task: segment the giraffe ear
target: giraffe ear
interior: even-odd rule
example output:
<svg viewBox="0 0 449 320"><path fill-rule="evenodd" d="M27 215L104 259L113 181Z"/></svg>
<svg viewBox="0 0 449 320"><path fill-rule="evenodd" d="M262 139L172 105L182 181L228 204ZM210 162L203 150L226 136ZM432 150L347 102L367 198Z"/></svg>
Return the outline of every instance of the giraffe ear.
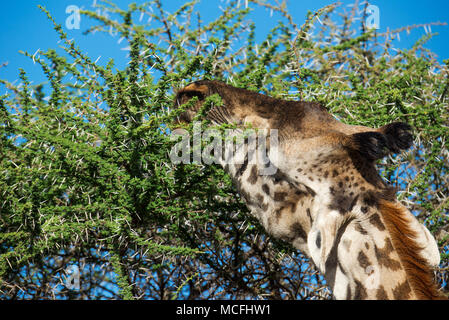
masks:
<svg viewBox="0 0 449 320"><path fill-rule="evenodd" d="M371 161L383 158L389 153L388 142L387 138L384 134L377 132L363 132L351 135L351 147L357 151L366 159Z"/></svg>
<svg viewBox="0 0 449 320"><path fill-rule="evenodd" d="M375 160L380 159L390 153L398 153L402 150L410 148L413 143L413 136L411 132L412 128L407 123L399 122L393 122L382 127L377 131L357 133L351 136L352 140L351 146L356 150L360 152L362 156L369 160Z"/></svg>
<svg viewBox="0 0 449 320"><path fill-rule="evenodd" d="M406 123L402 122L394 122L384 126L380 128L380 132L381 132L387 137L388 147L392 152L397 153L403 150L410 148L413 144L413 140L412 127Z"/></svg>

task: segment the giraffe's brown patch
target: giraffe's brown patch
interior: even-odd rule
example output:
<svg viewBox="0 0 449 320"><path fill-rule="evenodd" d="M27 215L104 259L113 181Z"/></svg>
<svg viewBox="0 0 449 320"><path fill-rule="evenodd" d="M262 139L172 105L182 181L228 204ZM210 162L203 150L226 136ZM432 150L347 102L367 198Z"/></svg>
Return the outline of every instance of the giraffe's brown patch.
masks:
<svg viewBox="0 0 449 320"><path fill-rule="evenodd" d="M274 200L277 201L284 201L286 196L287 196L287 193L285 192L275 192L274 195Z"/></svg>
<svg viewBox="0 0 449 320"><path fill-rule="evenodd" d="M291 213L295 213L297 208L297 203L299 202L293 201L291 202L290 203L290 209Z"/></svg>
<svg viewBox="0 0 449 320"><path fill-rule="evenodd" d="M369 222L379 230L382 231L386 230L385 229L385 227L382 221L381 220L380 216L376 213L369 217Z"/></svg>
<svg viewBox="0 0 449 320"><path fill-rule="evenodd" d="M289 231L284 233L280 236L282 240L289 242L293 242L295 239L299 238L303 240L303 241L307 241L307 234L304 230L302 225L300 223L296 222L289 226Z"/></svg>
<svg viewBox="0 0 449 320"><path fill-rule="evenodd" d="M411 289L409 284L407 280L404 281L404 282L398 285L394 288L393 289L393 295L394 299L399 300L405 300L410 298L411 293Z"/></svg>
<svg viewBox="0 0 449 320"><path fill-rule="evenodd" d="M360 223L356 223L355 226L355 230L363 235L367 235L368 233L363 227Z"/></svg>
<svg viewBox="0 0 449 320"><path fill-rule="evenodd" d="M276 224L279 224L279 221L282 215L283 215L283 210L284 212L285 207L281 207L281 208L275 211L275 217L273 218L276 218L271 220L274 220ZM272 218L274 217L269 217Z"/></svg>
<svg viewBox="0 0 449 320"><path fill-rule="evenodd" d="M351 287L348 283L346 293L346 300L349 300L353 299L352 294Z"/></svg>
<svg viewBox="0 0 449 320"><path fill-rule="evenodd" d="M361 198L363 203L368 207L373 207L377 206L378 202L378 196L375 192L367 191L369 192L364 192Z"/></svg>
<svg viewBox="0 0 449 320"><path fill-rule="evenodd" d="M414 293L417 299L448 299L441 296L433 279L433 273L431 268L425 259L420 254L422 248L415 239L415 234L406 216L406 209L399 204L388 201L382 199L379 203L380 211L395 248L398 254L404 269L406 272L407 282ZM405 284L396 287L397 295L405 295L408 290Z"/></svg>
<svg viewBox="0 0 449 320"><path fill-rule="evenodd" d="M259 193L257 194L256 195L257 205L262 209L260 210L265 211L267 210L269 205L267 204L269 203L264 203L264 197Z"/></svg>
<svg viewBox="0 0 449 320"><path fill-rule="evenodd" d="M376 246L374 247L375 251L375 254L379 264L386 267L391 270L395 271L400 270L401 266L400 262L396 260L391 258L390 255L394 250L393 246L389 238L385 238L385 244L383 248L380 248Z"/></svg>
<svg viewBox="0 0 449 320"><path fill-rule="evenodd" d="M280 184L284 182L285 176L278 170L277 169L275 174L271 176L272 178L273 184L275 185Z"/></svg>
<svg viewBox="0 0 449 320"><path fill-rule="evenodd" d="M262 186L262 190L268 195L270 194L270 189L268 185L267 184L263 184Z"/></svg>
<svg viewBox="0 0 449 320"><path fill-rule="evenodd" d="M376 299L381 300L387 300L388 298L388 297L387 293L382 285L381 284L377 290L376 295Z"/></svg>
<svg viewBox="0 0 449 320"><path fill-rule="evenodd" d="M312 196L313 197L317 196L316 195L316 192L314 190L307 186L304 186L308 194Z"/></svg>
<svg viewBox="0 0 449 320"><path fill-rule="evenodd" d="M306 211L308 217L311 225L313 224L313 221L310 209L311 208L307 208Z"/></svg>
<svg viewBox="0 0 449 320"><path fill-rule="evenodd" d="M364 269L368 268L371 264L371 263L368 258L368 257L363 251L359 251L359 253L357 259L360 266Z"/></svg>
<svg viewBox="0 0 449 320"><path fill-rule="evenodd" d="M355 288L354 299L357 300L362 300L367 299L368 296L365 288L360 281L356 280L355 281Z"/></svg>
<svg viewBox="0 0 449 320"><path fill-rule="evenodd" d="M338 259L338 248L340 244L342 237L348 226L354 219L348 219L338 230L332 247L325 262L325 271L326 269L325 277L328 284L333 289L335 282L337 267L340 263Z"/></svg>
<svg viewBox="0 0 449 320"><path fill-rule="evenodd" d="M236 177L239 177L246 171L248 163L248 157L246 156L244 161L242 165L238 164L236 166Z"/></svg>
<svg viewBox="0 0 449 320"><path fill-rule="evenodd" d="M368 242L365 242L365 247L368 251L370 247L370 246Z"/></svg>
<svg viewBox="0 0 449 320"><path fill-rule="evenodd" d="M247 182L253 185L257 182L258 178L258 174L257 167L256 165L253 165L250 172L250 176L248 177Z"/></svg>
<svg viewBox="0 0 449 320"><path fill-rule="evenodd" d="M353 197L346 195L343 190L342 192L341 190L335 191L331 186L330 191L333 197L332 198L331 202L328 207L332 210L337 210L340 214L344 214L351 211L357 201L358 197L358 196Z"/></svg>

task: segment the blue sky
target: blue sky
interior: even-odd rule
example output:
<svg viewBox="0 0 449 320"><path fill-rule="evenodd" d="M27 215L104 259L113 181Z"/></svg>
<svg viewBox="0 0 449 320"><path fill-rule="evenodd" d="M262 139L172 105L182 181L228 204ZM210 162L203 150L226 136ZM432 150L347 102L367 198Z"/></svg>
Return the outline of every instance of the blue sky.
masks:
<svg viewBox="0 0 449 320"><path fill-rule="evenodd" d="M45 50L58 47L58 38L45 14L37 8L38 3L45 6L51 13L56 20L64 26L67 18L66 8L70 5L76 5L81 8L92 8L93 0L23 0L19 1L3 1L0 13L0 64L9 63L6 67L0 68L0 78L12 81L18 78L18 68L24 68L35 83L45 80L39 67L29 59L20 54L19 49L34 54L38 49ZM449 1L445 0L420 1L414 0L374 0L369 3L379 6L380 16L380 32L396 29L402 26L432 22L449 22ZM114 58L118 66L126 64L126 51L120 50L125 44L117 44L118 38L105 34L83 35L82 33L90 24L86 17L82 17L79 30L65 30L70 38L74 38L78 45L94 60L101 56L101 62L106 63L110 57ZM290 12L298 25L303 24L308 10L314 11L335 1L315 0L304 0L298 1L288 0L288 5ZM430 40L426 46L437 54L439 61L449 58L449 26L432 26L432 32L439 32L438 36ZM211 19L219 13L218 5L223 5L227 0L203 0L198 7L204 19ZM251 18L256 24L256 32L264 35L270 28L270 16L268 11L260 10L252 14ZM420 27L409 35L405 31L401 35L401 42L396 45L403 48L408 47L426 32ZM180 0L161 0L165 10L172 12L186 1ZM113 1L125 9L130 1L120 0ZM355 1L342 0L343 8ZM242 5L246 1L241 0Z"/></svg>

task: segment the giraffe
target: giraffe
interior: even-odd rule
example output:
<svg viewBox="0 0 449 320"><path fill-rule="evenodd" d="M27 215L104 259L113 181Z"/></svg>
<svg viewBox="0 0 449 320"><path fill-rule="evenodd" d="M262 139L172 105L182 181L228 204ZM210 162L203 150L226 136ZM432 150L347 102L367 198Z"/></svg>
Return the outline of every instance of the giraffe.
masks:
<svg viewBox="0 0 449 320"><path fill-rule="evenodd" d="M269 234L288 242L311 259L324 276L336 299L432 299L440 297L433 280L432 269L439 264L440 258L436 241L427 229L402 205L395 199L395 191L382 180L375 169L374 160L382 158L389 152L395 152L410 147L412 140L409 126L403 123L392 123L377 129L361 126L350 126L336 120L321 106L315 103L279 100L247 90L236 88L217 81L196 81L178 92L174 103L179 107L194 97L199 97L195 106L181 114L179 121L191 121L207 96L218 94L225 105L212 107L206 115L213 124L232 123L242 126L251 123L254 127L262 129L278 129L280 142L278 146L269 146L278 156L270 160L277 169L273 175L260 175L263 168L260 164L249 164L246 155L244 164L221 163L230 175L253 215L257 217Z"/></svg>

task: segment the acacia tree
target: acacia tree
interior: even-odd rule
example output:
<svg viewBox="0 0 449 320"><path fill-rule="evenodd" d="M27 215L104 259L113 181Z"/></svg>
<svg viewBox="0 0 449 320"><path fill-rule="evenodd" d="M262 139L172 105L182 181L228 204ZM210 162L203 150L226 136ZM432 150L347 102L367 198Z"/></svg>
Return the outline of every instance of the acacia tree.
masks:
<svg viewBox="0 0 449 320"><path fill-rule="evenodd" d="M230 299L240 298L297 299L328 299L332 295L323 279L305 257L287 244L270 237L250 215L227 175L218 165L172 164L169 155L174 144L169 135L173 120L180 110L172 110L174 91L195 79L216 79L281 98L318 101L343 122L377 127L396 120L408 122L415 129L415 144L409 151L383 159L377 164L383 177L399 186L399 197L438 239L443 258L436 277L445 291L448 285L448 255L449 159L446 143L448 136L448 75L449 59L442 65L424 45L433 34L427 34L407 50L393 48L394 39L404 32L420 26L411 26L381 34L366 27L366 4L355 4L349 12L335 4L308 15L300 27L284 3L252 0L247 7L232 0L215 19L205 23L195 0L185 4L173 13L165 12L160 0L155 0L141 5L131 4L125 10L109 2L98 4L100 10L80 12L96 23L86 33L113 31L129 44L129 64L119 71L111 59L105 66L95 62L81 50L45 8L41 8L60 37L63 51L49 50L35 55L23 53L40 65L48 80L46 84L32 84L24 69L19 72L20 84L1 80L8 93L0 97L0 297L6 299ZM252 9L264 9L278 21L263 41L256 41L257 26L250 19ZM74 265L79 273L79 286L71 286L69 271Z"/></svg>

